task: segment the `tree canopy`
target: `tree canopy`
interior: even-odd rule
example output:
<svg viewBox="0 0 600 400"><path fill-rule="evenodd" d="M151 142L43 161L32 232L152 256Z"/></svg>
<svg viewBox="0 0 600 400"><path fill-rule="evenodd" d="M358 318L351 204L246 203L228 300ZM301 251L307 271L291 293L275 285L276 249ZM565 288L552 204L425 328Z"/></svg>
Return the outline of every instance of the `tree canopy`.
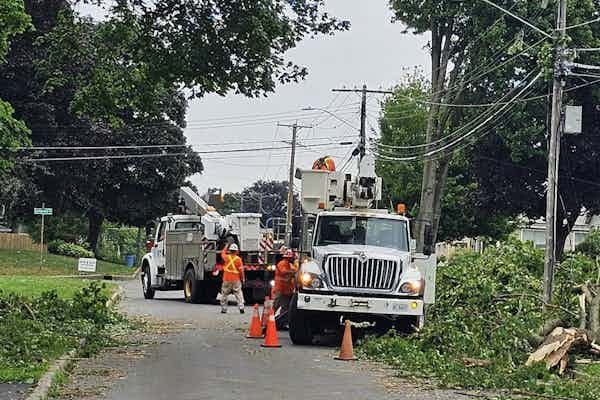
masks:
<svg viewBox="0 0 600 400"><path fill-rule="evenodd" d="M18 147L29 144L29 131L23 122L13 117L14 110L10 103L3 100L0 95L0 177L11 167L14 150ZM25 11L23 0L4 0L0 2L0 66L6 62L6 55L10 47L10 40L15 36L24 32L31 27L31 20L29 16Z"/></svg>
<svg viewBox="0 0 600 400"><path fill-rule="evenodd" d="M509 215L524 214L535 218L542 215L545 207L545 181L547 158L546 134L547 106L543 99L547 95L554 59L551 49L554 44L551 40L512 17L483 2L477 1L431 1L391 0L390 5L397 20L407 25L407 30L417 33L431 32L432 81L431 92L424 103L428 105L428 119L425 138L419 143L448 143L447 137L453 133L455 138L475 126L474 121L482 121L487 111L497 111L508 93L531 79L537 71L545 72L546 84L541 80L524 93L522 97L538 98L538 101L518 101L505 112L499 113L481 129L475 130L468 140L462 140L459 146L449 146L448 151L440 151L433 157L425 157L425 168L420 203L419 219L437 228L448 177L452 177L451 167L452 153L469 145L466 150L458 151L458 157L464 154L476 186L470 190L478 208L505 212ZM496 3L525 19L546 32L553 33L555 24L555 4L544 2L502 1ZM564 138L566 147L560 158L566 168L571 157L571 169L578 159L585 163L586 154L594 154L589 145L590 139ZM599 6L598 1L582 0L569 3L568 24L573 25L590 19ZM569 47L598 47L598 34L592 31L598 27L587 25L569 31ZM577 215L586 202L583 199L587 186L563 195L563 203L559 208L570 209L570 219ZM585 177L595 173L592 167L582 165L578 173ZM575 181L561 172L562 186L566 188ZM574 151L573 142L587 142L588 146L575 146L582 149L581 154ZM579 91L573 91L568 101L576 101L577 96L586 96ZM578 197L572 204L567 206L566 196ZM578 59L587 62L594 60L591 54ZM575 84L586 84L581 81L569 83L572 90ZM462 107L466 104L481 105L481 107ZM484 161L492 157L497 162ZM441 147L430 145L429 150ZM587 168L589 175L582 170Z"/></svg>
<svg viewBox="0 0 600 400"><path fill-rule="evenodd" d="M442 200L440 228L438 239L442 241L460 239L467 237L485 237L499 239L510 233L512 225L500 210L480 207L473 197L477 186L469 164L462 153L454 156L450 162L446 188ZM409 77L395 89L395 94L384 102L380 119L381 137L377 147L416 145L422 142L427 123L427 108L423 103L412 100L425 97L430 88L422 75L418 73ZM418 215L423 169L423 162L399 162L378 158L376 164L378 175L383 178L383 203L392 207L399 202L407 204L410 216Z"/></svg>

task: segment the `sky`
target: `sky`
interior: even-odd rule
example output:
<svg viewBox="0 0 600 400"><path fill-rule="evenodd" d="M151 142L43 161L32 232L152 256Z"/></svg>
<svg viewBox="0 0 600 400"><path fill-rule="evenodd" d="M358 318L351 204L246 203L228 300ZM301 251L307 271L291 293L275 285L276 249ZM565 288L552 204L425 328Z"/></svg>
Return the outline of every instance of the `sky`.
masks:
<svg viewBox="0 0 600 400"><path fill-rule="evenodd" d="M184 133L196 151L212 151L223 148L223 144L231 144L226 148L239 149L276 148L269 150L222 154L203 154L204 173L191 178L202 194L209 188L221 188L226 192L236 192L260 179L287 180L290 158L289 144L282 142L291 139L291 128L277 127L277 123L292 124L297 120L299 124L315 127L299 130L296 166L300 168L310 168L314 160L324 155L332 155L339 167L343 166L352 147L338 143L358 140L360 94L333 93L332 88L360 88L364 84L373 89L389 89L399 82L406 73L416 67L429 68L429 57L424 47L427 43L427 37L402 33L402 24L391 22L392 15L387 0L326 0L327 10L333 15L351 21L350 31L305 40L286 54L289 60L308 67L309 75L304 81L280 86L266 98L251 99L238 95L217 96L213 95L191 101L187 115L188 125ZM370 95L368 105L368 131L376 131L381 95ZM302 111L308 107L327 108L345 123L322 111Z"/></svg>
<svg viewBox="0 0 600 400"><path fill-rule="evenodd" d="M314 160L325 155L333 156L339 168L344 166L354 146L339 144L343 142L358 141L360 95L353 93L332 93L333 88L361 88L364 83L371 89L390 89L416 67L427 71L430 64L426 48L428 37L402 33L404 26L391 22L392 14L388 7L388 0L326 0L326 9L330 14L351 21L350 30L330 36L318 36L313 39L306 39L286 54L288 60L308 68L308 76L304 81L279 86L268 97L252 98L231 94L226 96L210 95L190 101L187 116L188 127L184 130L188 143L202 155L204 172L190 178L201 194L209 188L221 188L225 192L238 192L258 180L288 180L290 149L291 128L276 125L295 123L313 127L300 130L298 136L299 145L296 160L296 168L310 168ZM370 95L368 101L368 131L371 136L376 135L381 95ZM104 14L103 10L88 4L79 9L85 14L101 19ZM241 153L213 153L222 148L249 150ZM309 107L326 108L329 112L303 110ZM349 170L356 169L353 160L348 165Z"/></svg>

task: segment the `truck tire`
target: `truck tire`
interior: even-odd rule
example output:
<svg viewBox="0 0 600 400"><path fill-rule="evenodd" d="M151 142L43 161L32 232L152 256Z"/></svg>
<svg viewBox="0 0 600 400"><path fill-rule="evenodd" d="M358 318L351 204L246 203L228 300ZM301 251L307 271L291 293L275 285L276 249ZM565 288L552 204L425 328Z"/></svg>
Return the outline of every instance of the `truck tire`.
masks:
<svg viewBox="0 0 600 400"><path fill-rule="evenodd" d="M292 342L297 345L308 345L312 344L314 335L308 313L297 308L297 301L298 299L297 294L294 294L290 302L289 311L289 334Z"/></svg>
<svg viewBox="0 0 600 400"><path fill-rule="evenodd" d="M193 303L197 304L201 302L201 292L202 292L200 282L196 280L195 272L193 268L188 268L184 274L183 285L185 302L189 303Z"/></svg>
<svg viewBox="0 0 600 400"><path fill-rule="evenodd" d="M149 267L145 264L142 271L141 278L143 293L145 299L153 299L155 295L155 291L151 286L151 280Z"/></svg>

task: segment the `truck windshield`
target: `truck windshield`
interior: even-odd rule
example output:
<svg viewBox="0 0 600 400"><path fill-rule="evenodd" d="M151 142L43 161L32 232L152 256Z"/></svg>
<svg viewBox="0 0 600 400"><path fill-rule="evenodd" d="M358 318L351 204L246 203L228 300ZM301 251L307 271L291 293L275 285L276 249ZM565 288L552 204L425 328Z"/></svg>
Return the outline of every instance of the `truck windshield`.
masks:
<svg viewBox="0 0 600 400"><path fill-rule="evenodd" d="M403 251L408 251L408 233L405 221L384 218L341 216L326 216L319 219L319 225L317 235L316 245L321 246L335 244L344 244L367 245L391 248Z"/></svg>

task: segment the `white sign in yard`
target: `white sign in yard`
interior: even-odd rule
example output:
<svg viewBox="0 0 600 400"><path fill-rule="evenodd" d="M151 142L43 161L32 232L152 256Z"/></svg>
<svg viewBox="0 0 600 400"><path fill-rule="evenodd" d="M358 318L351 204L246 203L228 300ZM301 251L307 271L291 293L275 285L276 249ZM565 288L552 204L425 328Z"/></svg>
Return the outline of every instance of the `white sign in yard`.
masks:
<svg viewBox="0 0 600 400"><path fill-rule="evenodd" d="M96 272L96 262L97 260L93 258L79 258L78 263L78 271L81 272Z"/></svg>

